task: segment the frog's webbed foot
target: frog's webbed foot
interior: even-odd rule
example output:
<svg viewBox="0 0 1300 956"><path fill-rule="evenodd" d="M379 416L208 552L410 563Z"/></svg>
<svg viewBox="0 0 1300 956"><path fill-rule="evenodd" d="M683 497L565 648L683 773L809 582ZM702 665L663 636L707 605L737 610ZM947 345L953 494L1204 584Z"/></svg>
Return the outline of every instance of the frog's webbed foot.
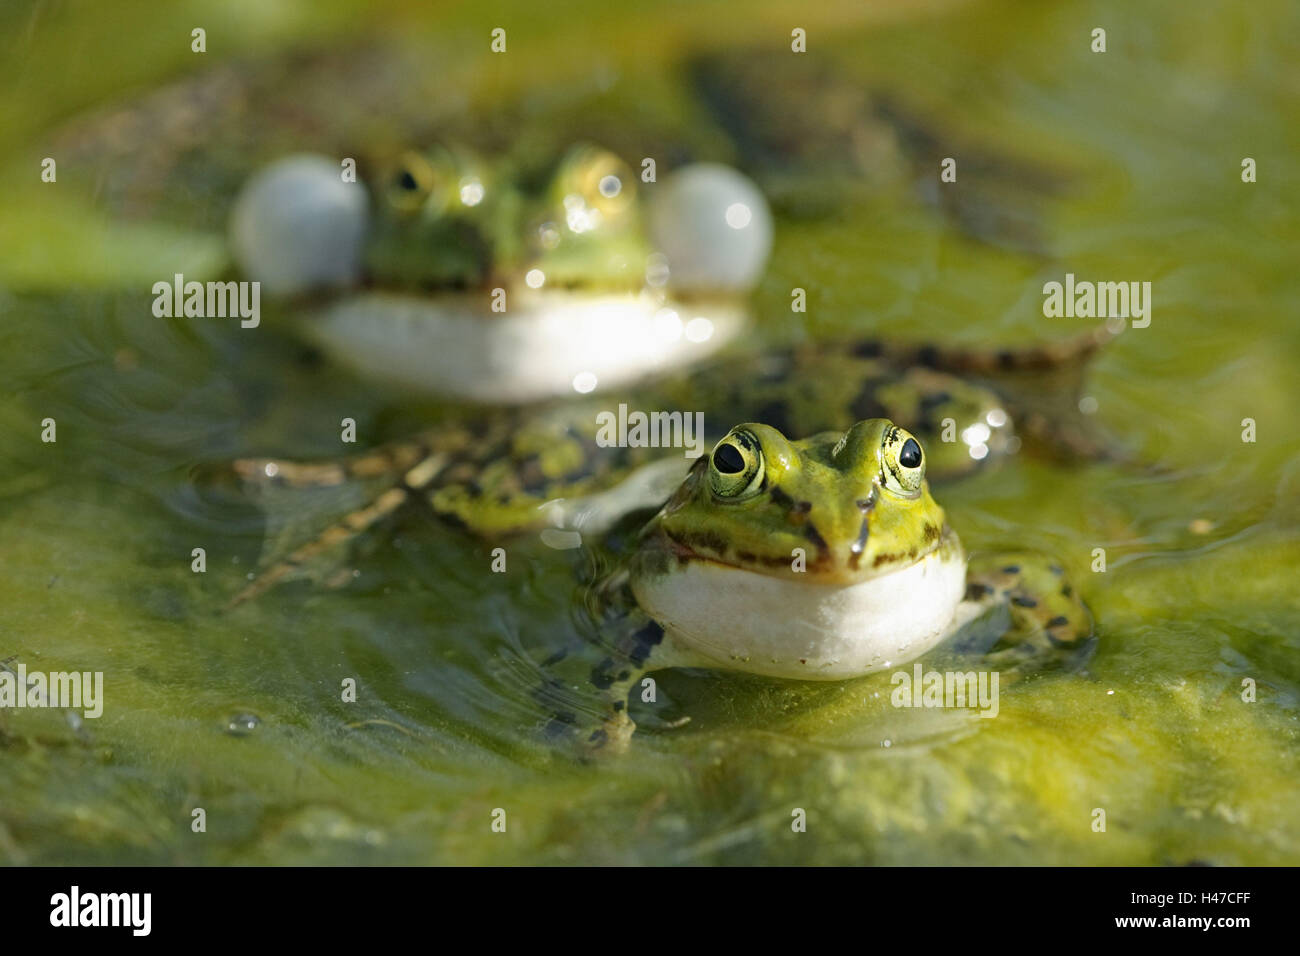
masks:
<svg viewBox="0 0 1300 956"><path fill-rule="evenodd" d="M1043 555L1031 552L1010 552L973 557L968 568L966 601L1000 614L993 617L1001 623L984 648L958 644L957 650L986 650L985 660L1005 673L1010 679L1058 665L1078 666L1085 662L1095 648L1092 616L1059 564Z"/></svg>
<svg viewBox="0 0 1300 956"><path fill-rule="evenodd" d="M329 526L321 534L295 549L283 558L264 564L264 569L229 601L227 607L233 607L252 599L280 583L297 579L312 580L330 587L339 587L349 579L345 566L353 542L365 531L393 513L406 502L409 493L401 487L388 490L367 506L349 513L344 519Z"/></svg>
<svg viewBox="0 0 1300 956"><path fill-rule="evenodd" d="M587 760L596 760L615 757L625 753L630 749L631 739L637 725L627 715L625 705L623 709L613 712L604 718L601 726L594 730L581 745L581 756Z"/></svg>
<svg viewBox="0 0 1300 956"><path fill-rule="evenodd" d="M628 751L636 725L627 713L627 693L620 699L617 691L600 693L597 703L574 709L561 709L556 704L555 695L560 689L557 682L548 682L549 686L538 691L537 698L552 711L542 730L543 736L582 762L593 762L618 757ZM622 689L630 691L630 684Z"/></svg>
<svg viewBox="0 0 1300 956"><path fill-rule="evenodd" d="M636 725L627 712L631 694L642 688L646 673L671 665L663 647L664 629L632 606L616 608L613 624L619 635L610 643L584 642L545 661L546 681L535 696L552 713L544 728L547 738L565 742L580 760L591 761L617 756L628 751ZM606 619L601 630L608 630L612 622ZM577 688L579 697L572 696L572 688Z"/></svg>
<svg viewBox="0 0 1300 956"><path fill-rule="evenodd" d="M391 444L346 460L330 462L296 462L271 459L241 459L230 466L246 490L266 511L267 532L259 574L230 600L228 608L243 603L288 580L306 579L337 587L351 578L345 567L354 542L366 531L397 512L412 496L433 481L444 466L448 456L418 440Z"/></svg>

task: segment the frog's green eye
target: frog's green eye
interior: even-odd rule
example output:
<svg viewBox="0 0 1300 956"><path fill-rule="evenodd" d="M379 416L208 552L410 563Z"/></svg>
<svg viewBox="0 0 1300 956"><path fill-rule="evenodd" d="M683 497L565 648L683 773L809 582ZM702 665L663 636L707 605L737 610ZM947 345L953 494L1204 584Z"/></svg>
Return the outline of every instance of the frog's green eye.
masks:
<svg viewBox="0 0 1300 956"><path fill-rule="evenodd" d="M881 454L882 473L885 487L897 493L911 496L919 492L924 479L924 454L918 441L904 430L894 426L886 431L882 445Z"/></svg>
<svg viewBox="0 0 1300 956"><path fill-rule="evenodd" d="M421 152L409 151L403 154L389 173L385 186L385 195L390 206L400 213L411 214L420 211L434 215L443 214L457 201L466 206L475 206L483 199L484 191L481 181L469 169L473 164L469 159L444 147L435 146Z"/></svg>
<svg viewBox="0 0 1300 956"><path fill-rule="evenodd" d="M733 500L748 497L761 489L764 464L760 446L754 436L745 431L734 431L720 441L711 454L709 473L710 487L717 496Z"/></svg>
<svg viewBox="0 0 1300 956"><path fill-rule="evenodd" d="M387 198L392 206L400 211L409 212L420 208L438 185L438 176L433 165L426 157L414 152L405 153L393 171L386 190Z"/></svg>

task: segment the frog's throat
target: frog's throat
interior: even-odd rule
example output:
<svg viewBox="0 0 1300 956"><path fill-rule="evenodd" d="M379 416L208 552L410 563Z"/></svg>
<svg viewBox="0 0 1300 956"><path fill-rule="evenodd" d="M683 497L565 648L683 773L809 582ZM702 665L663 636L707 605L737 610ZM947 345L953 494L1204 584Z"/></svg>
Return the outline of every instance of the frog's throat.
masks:
<svg viewBox="0 0 1300 956"><path fill-rule="evenodd" d="M305 322L306 333L334 357L363 374L404 388L495 404L513 404L632 384L641 378L664 373L705 358L734 338L746 324L746 311L740 300L721 298L678 303L646 293L606 293L512 290L503 312L493 312L488 294L451 293L425 297L387 293L361 293L329 305Z"/></svg>
<svg viewBox="0 0 1300 956"><path fill-rule="evenodd" d="M673 641L712 666L784 678L816 680L839 680L872 673L917 658L950 634L965 591L966 559L954 535L953 546L934 550L903 568L847 585L772 576L712 561L691 561L662 573L635 577L631 586L642 608L663 627Z"/></svg>

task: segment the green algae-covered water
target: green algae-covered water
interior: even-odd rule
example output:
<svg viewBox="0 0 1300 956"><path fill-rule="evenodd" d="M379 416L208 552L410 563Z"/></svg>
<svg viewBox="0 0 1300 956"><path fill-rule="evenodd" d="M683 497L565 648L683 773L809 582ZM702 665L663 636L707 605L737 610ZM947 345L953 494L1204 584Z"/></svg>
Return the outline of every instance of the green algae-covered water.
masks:
<svg viewBox="0 0 1300 956"><path fill-rule="evenodd" d="M414 3L361 12L338 3L13 4L0 13L9 81L0 95L5 202L0 209L0 436L0 658L32 670L103 671L104 715L80 720L65 711L0 709L0 859L10 863L877 863L1292 864L1300 862L1300 598L1298 592L1300 250L1300 13L1293 3L936 3L903 15L894 5L762 5L740 18L715 3L629 8L583 3L562 17L536 4L432 14ZM49 151L69 118L226 63L264 62L293 49L342 47L366 33L416 52L430 111L524 102L563 112L567 91L607 85L640 122L667 123L705 157L716 142L679 79L683 56L736 45L788 46L791 28L806 28L810 52L957 134L1068 172L1069 187L1046 206L1041 254L972 241L907 185L847 195L833 216L778 215L774 256L754 302L758 341L784 343L870 330L903 338L995 344L1068 337L1088 320L1043 317L1042 283L1065 277L1152 282L1151 325L1128 330L1094 362L1085 392L1097 421L1131 450L1134 463L1065 466L1026 458L936 491L969 548L1032 547L1058 555L1094 610L1100 642L1086 672L1049 676L1003 691L998 718L890 707L888 673L842 684L808 685L702 672L667 672L626 759L579 767L539 742L538 664L571 633L577 574L593 557L524 540L511 545L508 574L490 574L490 547L415 511L369 542L349 588L286 587L228 613L222 607L257 561L265 528L258 510L205 491L196 466L251 453L316 457L338 448L338 421L352 416L366 445L411 432L440 410L354 379L312 356L269 319L255 333L223 321L155 319L149 289L160 277L216 275L226 264L219 219L230 199L202 169L178 187L146 166L129 169L151 202L129 209L115 176ZM488 32L508 28L509 53L489 60ZM60 157L57 183L40 182L40 160ZM808 290L808 313L790 312L791 288ZM207 54L190 52L193 27L207 28ZM193 548L206 549L207 573L191 571ZM1107 30L1107 52L1091 52L1096 27ZM1242 182L1244 158L1256 160L1257 182ZM57 442L41 442L44 419L56 421ZM357 681L356 702L341 700L346 677Z"/></svg>

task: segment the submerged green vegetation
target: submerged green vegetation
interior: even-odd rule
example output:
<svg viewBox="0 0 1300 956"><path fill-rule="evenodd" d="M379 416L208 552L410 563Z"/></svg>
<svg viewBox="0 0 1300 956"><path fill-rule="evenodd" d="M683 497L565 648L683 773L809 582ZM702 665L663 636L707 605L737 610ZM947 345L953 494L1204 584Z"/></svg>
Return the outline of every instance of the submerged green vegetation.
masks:
<svg viewBox="0 0 1300 956"><path fill-rule="evenodd" d="M207 492L198 466L247 454L337 455L339 420L353 417L365 445L411 433L440 410L321 364L276 322L155 318L151 285L176 273L208 279L225 267L220 163L143 209L120 208L120 181L92 181L61 159L56 185L38 181L49 133L73 114L196 72L188 37L205 10L129 3L113 14L41 4L0 14L17 79L0 97L1 169L14 194L0 214L0 428L1 655L36 669L104 672L104 716L75 722L58 710L0 710L0 860L10 863L875 863L1300 864L1300 595L1299 324L1300 173L1294 4L991 3L860 14L856 3L796 12L771 3L722 32L718 5L693 4L649 14L587 3L568 20L523 3L508 17L509 53L488 62L488 24L465 9L440 20L403 4L366 24L343 4L229 5L208 26L207 66L302 46L337 46L366 26L428 59L400 108L434 90L466 111L523 100L538 117L563 116L569 90L609 88L601 130L662 125L705 155L724 148L680 79L683 56L732 44L782 47L793 25L809 29L809 51L970 143L993 144L1067 175L1042 224L1045 254L972 241L904 178L875 190L830 190L832 215L776 201L776 247L753 303L758 342L790 343L858 333L982 345L1069 337L1092 320L1043 315L1045 282L1150 282L1149 327L1129 329L1092 364L1086 392L1098 422L1131 450L1133 461L1068 466L1026 457L942 489L948 519L971 551L1029 547L1058 556L1093 610L1100 644L1085 673L1050 674L1004 690L996 720L963 711L892 708L889 673L843 683L806 684L700 671L663 673L658 707L639 709L633 758L580 767L552 750L536 734L546 712L531 696L544 659L573 634L579 580L599 554L552 550L531 536L510 545L508 573L490 574L491 547L416 510L371 540L352 585L337 591L290 585L230 612L222 607L257 562L266 528L257 509ZM547 148L548 132L527 125L499 132ZM108 67L76 65L86 44L106 53ZM1107 28L1108 52L1090 52L1093 27ZM808 312L790 312L793 287L808 290ZM1242 158L1256 159L1258 182L1241 182ZM40 441L43 419L57 422L57 443ZM193 548L205 548L207 572L191 571ZM807 811L807 832L791 831L795 808Z"/></svg>

